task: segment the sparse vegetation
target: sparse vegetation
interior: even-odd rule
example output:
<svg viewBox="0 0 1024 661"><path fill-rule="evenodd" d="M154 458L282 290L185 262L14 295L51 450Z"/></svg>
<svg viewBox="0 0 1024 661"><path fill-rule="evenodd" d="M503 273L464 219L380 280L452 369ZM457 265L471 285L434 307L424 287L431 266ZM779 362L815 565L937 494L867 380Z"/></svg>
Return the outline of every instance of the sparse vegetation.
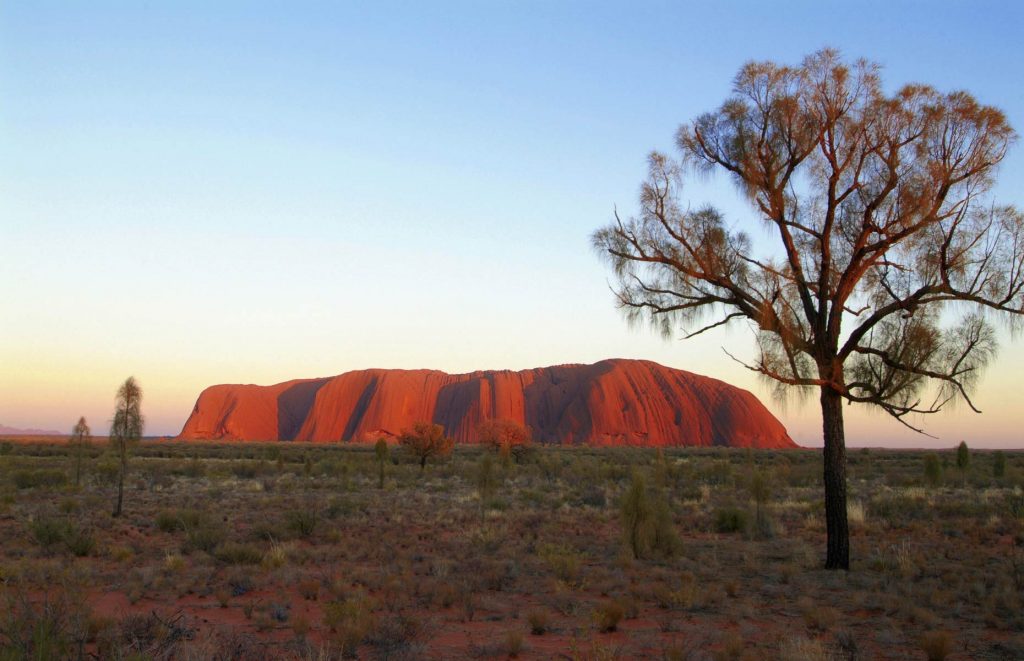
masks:
<svg viewBox="0 0 1024 661"><path fill-rule="evenodd" d="M385 438L381 438L377 440L374 448L375 456L378 464L379 472L379 476L378 489L384 489L385 469L385 465L389 456L389 450L387 442Z"/></svg>
<svg viewBox="0 0 1024 661"><path fill-rule="evenodd" d="M1024 584L1024 481L1018 452L1004 450L1005 473L994 476L995 454L974 450L973 464L986 467L933 489L922 468L928 455L955 467L955 451L852 453L849 517L864 557L843 580L848 589L841 600L815 566L824 523L817 506L821 457L812 451L536 447L520 464L501 465L489 447L458 447L448 460L422 476L419 461L393 457L381 490L376 446L143 443L133 449L132 476L124 485L131 507L114 520L105 505L119 486L85 469L81 488L69 490L76 457L73 446L15 443L0 463L0 490L5 516L0 519L0 598L18 584L39 618L37 598L59 567L88 577L89 590L68 593L95 610L82 640L65 618L55 648L116 659L134 655L195 658L219 648L224 659L258 649L282 659L319 647L362 658L499 656L542 657L554 650L627 658L850 658L892 654L928 656L933 649L972 658L1020 656L1014 641L1024 629L1020 586ZM19 644L0 637L0 658ZM757 507L774 534L766 535L757 522ZM9 622L33 616L19 606ZM944 644L941 632L956 632Z"/></svg>
<svg viewBox="0 0 1024 661"><path fill-rule="evenodd" d="M399 443L414 457L418 460L422 472L425 468L426 464L429 459L450 455L454 445L452 440L445 435L443 426L437 424L423 423L415 423L413 429L404 431L399 438Z"/></svg>

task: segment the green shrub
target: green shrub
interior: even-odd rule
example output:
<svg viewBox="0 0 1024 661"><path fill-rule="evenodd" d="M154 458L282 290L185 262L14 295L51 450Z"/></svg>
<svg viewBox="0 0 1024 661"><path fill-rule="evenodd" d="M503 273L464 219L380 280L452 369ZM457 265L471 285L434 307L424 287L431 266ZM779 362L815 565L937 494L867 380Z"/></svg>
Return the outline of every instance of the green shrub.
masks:
<svg viewBox="0 0 1024 661"><path fill-rule="evenodd" d="M109 454L104 454L96 463L94 467L93 474L97 484L101 486L116 486L120 469L117 459Z"/></svg>
<svg viewBox="0 0 1024 661"><path fill-rule="evenodd" d="M67 476L64 471L56 469L42 469L30 470L29 469L14 471L13 477L15 485L18 489L25 489L39 487L54 487L61 486L67 483Z"/></svg>
<svg viewBox="0 0 1024 661"><path fill-rule="evenodd" d="M63 514L71 514L79 510L80 505L77 499L68 497L70 498L64 498L59 502L58 507Z"/></svg>
<svg viewBox="0 0 1024 661"><path fill-rule="evenodd" d="M30 530L32 535L36 542L45 548L49 548L64 541L68 534L70 528L69 524L65 521L58 519L46 517L41 517L30 522Z"/></svg>
<svg viewBox="0 0 1024 661"><path fill-rule="evenodd" d="M262 556L261 552L252 545L233 542L226 542L216 547L213 554L218 560L227 564L236 565L250 565L260 563Z"/></svg>
<svg viewBox="0 0 1024 661"><path fill-rule="evenodd" d="M623 618L625 614L625 610L619 602L612 600L605 602L595 610L594 617L595 624L600 632L607 633L616 631L619 623Z"/></svg>
<svg viewBox="0 0 1024 661"><path fill-rule="evenodd" d="M223 540L225 535L223 529L213 525L206 524L187 529L185 542L182 549L188 552L198 550L204 551L211 554Z"/></svg>
<svg viewBox="0 0 1024 661"><path fill-rule="evenodd" d="M749 525L749 515L745 510L735 507L724 507L717 510L715 516L715 526L717 531L721 533L727 533L742 532L748 529Z"/></svg>
<svg viewBox="0 0 1024 661"><path fill-rule="evenodd" d="M174 510L161 510L157 515L155 521L158 529L164 532L172 532L184 529Z"/></svg>
<svg viewBox="0 0 1024 661"><path fill-rule="evenodd" d="M1000 450L995 452L993 459L993 476L998 479L1004 477L1006 472L1006 458L1003 451Z"/></svg>
<svg viewBox="0 0 1024 661"><path fill-rule="evenodd" d="M927 482L932 486L938 485L942 474L942 469L937 454L931 453L925 456L924 472Z"/></svg>
<svg viewBox="0 0 1024 661"><path fill-rule="evenodd" d="M668 501L662 497L654 501L653 514L650 531L650 549L665 558L675 557L681 550L682 544L674 524L670 507Z"/></svg>
<svg viewBox="0 0 1024 661"><path fill-rule="evenodd" d="M643 478L639 472L634 472L631 482L623 496L620 505L620 512L624 538L632 553L634 559L639 559L649 546L648 531L649 523L653 517L653 511L648 499L646 486Z"/></svg>
<svg viewBox="0 0 1024 661"><path fill-rule="evenodd" d="M297 535L304 537L308 537L312 535L316 529L318 517L316 511L312 509L306 509L304 510L292 510L286 514L286 519L287 527Z"/></svg>
<svg viewBox="0 0 1024 661"><path fill-rule="evenodd" d="M530 626L531 633L534 635L542 635L550 629L550 619L547 612L539 609L535 609L527 612L527 620Z"/></svg>
<svg viewBox="0 0 1024 661"><path fill-rule="evenodd" d="M157 526L161 531L168 532L184 531L196 528L205 524L207 517L205 513L194 509L165 509L158 512L155 521Z"/></svg>
<svg viewBox="0 0 1024 661"><path fill-rule="evenodd" d="M558 579L570 585L579 584L582 560L579 554L573 549L566 546L544 544L538 550L538 554L548 566Z"/></svg>
<svg viewBox="0 0 1024 661"><path fill-rule="evenodd" d="M243 479L251 479L256 477L260 472L260 467L258 463L254 461L233 461L231 464L230 469L234 476Z"/></svg>
<svg viewBox="0 0 1024 661"><path fill-rule="evenodd" d="M9 586L0 597L0 659L8 660L23 659L39 660L80 658L72 654L73 644L84 642L84 632L80 624L88 619L89 614L87 608L75 602L60 584L44 589L41 596L30 600L21 586Z"/></svg>
<svg viewBox="0 0 1024 661"><path fill-rule="evenodd" d="M69 551L77 557L83 557L91 555L95 551L97 543L95 538L91 531L87 529L69 526L64 537L64 541Z"/></svg>
<svg viewBox="0 0 1024 661"><path fill-rule="evenodd" d="M961 441L957 448L956 457L956 464L958 469L962 471L966 471L970 464L970 454L969 449L965 441Z"/></svg>
<svg viewBox="0 0 1024 661"><path fill-rule="evenodd" d="M376 628L376 620L372 612L372 604L363 594L357 594L343 601L333 601L326 604L323 609L323 623L334 635L333 637L341 649L342 655L346 657L354 656L356 649Z"/></svg>

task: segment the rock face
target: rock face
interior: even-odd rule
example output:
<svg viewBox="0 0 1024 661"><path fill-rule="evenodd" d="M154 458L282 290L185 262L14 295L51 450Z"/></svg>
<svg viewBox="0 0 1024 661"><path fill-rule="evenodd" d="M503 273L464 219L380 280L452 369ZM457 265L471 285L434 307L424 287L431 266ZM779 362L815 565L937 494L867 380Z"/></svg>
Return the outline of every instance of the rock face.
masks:
<svg viewBox="0 0 1024 661"><path fill-rule="evenodd" d="M272 386L216 385L203 390L179 437L185 439L261 440L275 439L318 442L367 441L396 436L419 420L443 424L447 434L460 443L475 443L477 426L486 419L509 419L531 426L535 441L606 446L723 446L769 448L797 447L779 421L749 392L711 378L645 361L617 359L586 365L564 365L520 371L485 371L452 375L440 371L375 369L350 372L334 377L290 381Z"/></svg>

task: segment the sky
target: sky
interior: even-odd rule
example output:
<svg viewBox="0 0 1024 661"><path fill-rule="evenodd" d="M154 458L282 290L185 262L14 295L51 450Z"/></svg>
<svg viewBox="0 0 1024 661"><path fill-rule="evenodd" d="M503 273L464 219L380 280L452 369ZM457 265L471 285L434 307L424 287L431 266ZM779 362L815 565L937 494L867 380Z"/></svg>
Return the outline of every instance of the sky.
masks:
<svg viewBox="0 0 1024 661"><path fill-rule="evenodd" d="M609 290L611 274L590 248L589 235L619 211L632 213L650 149L672 152L676 127L723 102L738 68L749 59L795 63L825 45L881 63L886 89L921 81L945 91L963 89L1004 110L1015 128L1024 128L1022 5L1015 2L826 2L746 3L498 1L407 3L214 2L33 2L0 2L0 425L69 430L83 414L97 434L106 434L118 385L133 374L144 388L148 435L178 433L202 388L215 383L270 383L366 368L516 369L617 357L642 358L726 380L756 393L804 446L822 445L817 401L773 401L769 390L723 352L752 357L753 336L743 325L683 341L626 325ZM916 421L937 438L916 435L881 413L850 406L845 413L849 445L908 447L1024 447L1019 398L1024 339L1002 330L1001 354L977 388L978 416L963 406ZM728 180L713 178L688 183L683 197L695 206L714 202L737 225L757 223ZM996 199L1024 206L1024 146L1016 145L1000 168Z"/></svg>

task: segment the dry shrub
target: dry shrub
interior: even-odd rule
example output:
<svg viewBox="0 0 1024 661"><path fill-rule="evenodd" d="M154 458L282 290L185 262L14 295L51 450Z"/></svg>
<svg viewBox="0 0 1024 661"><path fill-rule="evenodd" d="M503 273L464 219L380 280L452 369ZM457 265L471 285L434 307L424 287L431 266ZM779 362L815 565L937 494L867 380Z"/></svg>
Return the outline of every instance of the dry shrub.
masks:
<svg viewBox="0 0 1024 661"><path fill-rule="evenodd" d="M538 554L544 561L559 580L570 586L578 585L580 581L582 559L579 553L567 546L546 544L538 548Z"/></svg>
<svg viewBox="0 0 1024 661"><path fill-rule="evenodd" d="M315 579L308 579L298 582L297 589L299 593L304 599L314 601L318 599L320 588L320 582Z"/></svg>
<svg viewBox="0 0 1024 661"><path fill-rule="evenodd" d="M550 620L548 612L541 609L532 609L527 614L527 620L529 624L532 635L544 635L550 628Z"/></svg>
<svg viewBox="0 0 1024 661"><path fill-rule="evenodd" d="M951 634L946 631L932 631L924 634L919 641L919 647L926 655L929 661L942 661L947 658L952 651L953 642Z"/></svg>
<svg viewBox="0 0 1024 661"><path fill-rule="evenodd" d="M838 621L840 617L838 610L830 606L823 606L816 604L809 599L804 598L799 601L802 616L807 627L816 630L824 632L830 630Z"/></svg>
<svg viewBox="0 0 1024 661"><path fill-rule="evenodd" d="M828 657L824 648L821 642L802 637L787 639L781 643L779 653L779 661L827 661Z"/></svg>
<svg viewBox="0 0 1024 661"><path fill-rule="evenodd" d="M616 631L619 623L625 617L625 610L621 604L614 600L607 600L595 609L593 617L596 626L601 633L607 633Z"/></svg>

